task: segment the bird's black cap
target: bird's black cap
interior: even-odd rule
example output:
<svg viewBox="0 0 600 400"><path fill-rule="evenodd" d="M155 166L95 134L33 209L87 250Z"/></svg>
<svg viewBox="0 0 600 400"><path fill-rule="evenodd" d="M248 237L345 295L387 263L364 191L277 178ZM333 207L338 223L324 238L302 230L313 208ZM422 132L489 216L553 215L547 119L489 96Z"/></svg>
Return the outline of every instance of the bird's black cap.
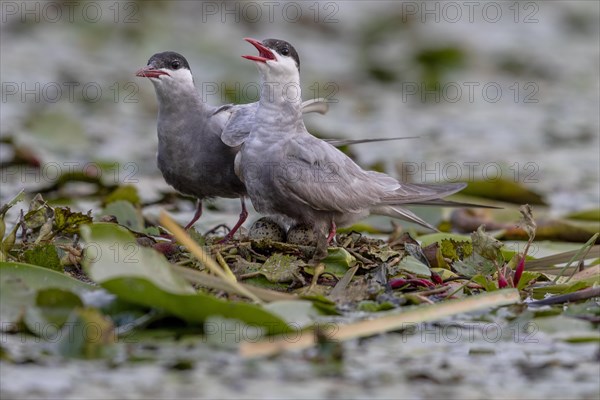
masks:
<svg viewBox="0 0 600 400"><path fill-rule="evenodd" d="M157 53L152 56L149 60L147 65L151 66L154 68L159 69L163 68L171 70L176 70L184 68L191 70L188 62L185 57L178 53L171 51L167 51L165 52Z"/></svg>
<svg viewBox="0 0 600 400"><path fill-rule="evenodd" d="M300 63L299 56L295 48L289 43L283 40L275 39L266 39L261 43L266 47L275 51L280 55L292 57L295 61L299 71L300 68Z"/></svg>

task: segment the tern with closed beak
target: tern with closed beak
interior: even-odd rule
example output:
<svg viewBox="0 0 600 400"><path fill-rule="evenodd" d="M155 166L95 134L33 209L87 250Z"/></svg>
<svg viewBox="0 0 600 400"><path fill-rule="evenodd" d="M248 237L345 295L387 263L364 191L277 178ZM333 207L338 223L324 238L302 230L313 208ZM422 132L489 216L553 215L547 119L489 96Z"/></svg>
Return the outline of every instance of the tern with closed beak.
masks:
<svg viewBox="0 0 600 400"><path fill-rule="evenodd" d="M258 104L230 105L217 108L204 102L195 87L188 61L180 54L170 51L153 54L145 67L137 71L136 76L149 78L154 85L159 104L157 128L159 141L157 159L159 168L166 182L180 192L198 199L197 209L193 218L184 228L189 229L202 214L202 200L213 197L240 198L242 210L238 221L225 238L230 239L248 216L244 199L246 192L243 184L233 172L233 163L237 149L223 143L221 136L225 130L233 136L240 137L249 133ZM306 111L323 113L327 112L327 104L318 100L306 101Z"/></svg>
<svg viewBox="0 0 600 400"><path fill-rule="evenodd" d="M246 38L259 52L258 56L242 56L256 63L261 79L261 95L253 126L235 159L235 172L244 183L255 208L259 213L283 216L297 223L305 223L313 227L318 244L312 261L317 261L326 256L328 244L335 235L336 227L350 224L371 214L385 215L413 222L432 230L436 229L410 211L400 206L410 204L458 204L441 199L466 187L465 183L456 183L436 185L403 183L383 173L364 170L343 153L330 144L311 135L306 129L302 118L300 92L299 63L297 52L290 44L282 40L268 39L262 42L254 39ZM297 96L290 96L289 86L296 86Z"/></svg>

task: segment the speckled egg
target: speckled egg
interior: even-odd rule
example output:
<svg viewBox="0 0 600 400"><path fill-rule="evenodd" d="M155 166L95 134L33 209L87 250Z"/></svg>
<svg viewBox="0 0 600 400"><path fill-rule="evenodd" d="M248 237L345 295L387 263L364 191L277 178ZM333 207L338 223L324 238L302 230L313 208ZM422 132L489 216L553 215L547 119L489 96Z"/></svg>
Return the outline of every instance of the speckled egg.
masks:
<svg viewBox="0 0 600 400"><path fill-rule="evenodd" d="M316 242L312 227L305 224L298 224L293 226L288 230L287 235L287 239L288 243L298 245L309 246L313 246Z"/></svg>
<svg viewBox="0 0 600 400"><path fill-rule="evenodd" d="M252 240L257 240L268 239L274 241L285 242L286 234L284 229L270 217L263 217L254 222L250 228L249 233L249 238Z"/></svg>

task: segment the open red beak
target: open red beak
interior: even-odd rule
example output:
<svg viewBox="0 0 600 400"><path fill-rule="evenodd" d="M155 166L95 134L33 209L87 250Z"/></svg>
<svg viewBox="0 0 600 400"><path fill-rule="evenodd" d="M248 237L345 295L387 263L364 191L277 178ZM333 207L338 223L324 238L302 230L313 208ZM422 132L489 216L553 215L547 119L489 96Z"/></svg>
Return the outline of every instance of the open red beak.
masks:
<svg viewBox="0 0 600 400"><path fill-rule="evenodd" d="M156 78L157 78L162 75L170 75L166 72L161 70L155 69L149 65L138 70L135 75L139 77Z"/></svg>
<svg viewBox="0 0 600 400"><path fill-rule="evenodd" d="M269 60L276 61L276 57L270 49L266 47L259 41L255 39L249 38L244 38L244 40L255 46L259 53L259 56L243 55L242 57L250 60L264 63Z"/></svg>

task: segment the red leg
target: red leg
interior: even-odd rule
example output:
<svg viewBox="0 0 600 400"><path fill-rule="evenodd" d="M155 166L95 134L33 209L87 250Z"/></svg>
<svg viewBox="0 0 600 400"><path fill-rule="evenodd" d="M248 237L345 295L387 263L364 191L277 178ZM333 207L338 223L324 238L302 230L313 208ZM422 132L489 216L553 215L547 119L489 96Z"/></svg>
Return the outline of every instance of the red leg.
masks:
<svg viewBox="0 0 600 400"><path fill-rule="evenodd" d="M184 228L186 231L192 227L197 220L201 217L203 209L202 208L202 201L200 200L197 201L197 206L196 211L193 218Z"/></svg>
<svg viewBox="0 0 600 400"><path fill-rule="evenodd" d="M328 237L327 238L327 243L330 244L336 234L336 226L334 221L332 219L331 223Z"/></svg>
<svg viewBox="0 0 600 400"><path fill-rule="evenodd" d="M236 224L224 238L220 243L224 243L227 242L233 238L233 236L245 221L247 219L248 215L247 209L246 209L244 197L240 197L242 209L240 214L238 222Z"/></svg>

